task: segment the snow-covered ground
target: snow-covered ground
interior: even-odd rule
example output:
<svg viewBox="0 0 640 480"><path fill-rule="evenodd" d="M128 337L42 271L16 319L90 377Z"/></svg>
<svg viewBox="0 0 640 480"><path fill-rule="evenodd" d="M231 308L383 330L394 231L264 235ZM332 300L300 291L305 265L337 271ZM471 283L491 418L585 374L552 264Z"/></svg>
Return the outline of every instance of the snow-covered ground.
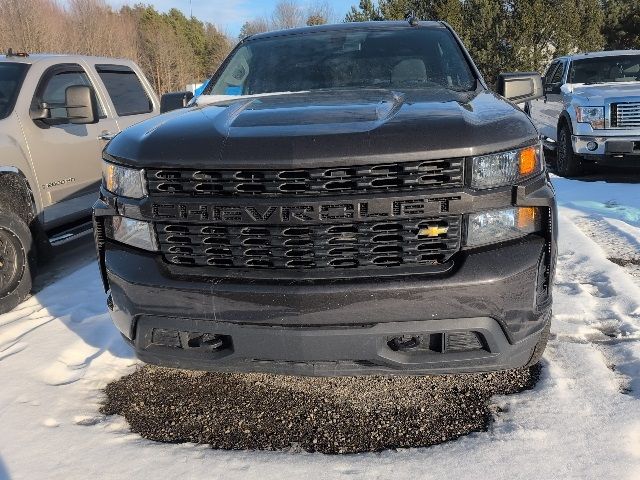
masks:
<svg viewBox="0 0 640 480"><path fill-rule="evenodd" d="M61 255L40 281L41 290L14 311L0 317L0 479L47 478L168 478L173 477L234 479L363 478L596 479L640 479L640 278L633 265L621 266L607 259L640 257L640 185L554 179L560 203L560 246L552 337L545 356L542 378L533 391L495 399L497 416L490 430L431 448L343 456L297 453L212 451L207 446L158 444L130 433L122 417L103 418L98 412L102 388L110 381L131 371L137 363L109 320L90 244Z"/></svg>

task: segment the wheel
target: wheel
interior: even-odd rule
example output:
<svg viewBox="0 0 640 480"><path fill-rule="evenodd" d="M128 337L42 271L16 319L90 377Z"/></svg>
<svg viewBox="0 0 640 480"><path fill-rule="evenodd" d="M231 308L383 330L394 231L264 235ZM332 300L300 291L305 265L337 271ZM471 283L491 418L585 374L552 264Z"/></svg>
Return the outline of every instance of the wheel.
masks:
<svg viewBox="0 0 640 480"><path fill-rule="evenodd" d="M0 212L0 314L10 311L27 297L31 290L33 270L35 265L35 253L31 233L25 222L16 215L8 212Z"/></svg>
<svg viewBox="0 0 640 480"><path fill-rule="evenodd" d="M540 361L545 350L548 342L550 332L551 320L551 313L549 313L548 318L546 324L541 333L540 338L537 343L533 349L531 358L530 359L524 367L529 367L535 365Z"/></svg>
<svg viewBox="0 0 640 480"><path fill-rule="evenodd" d="M577 176L581 175L583 172L583 167L581 158L574 153L571 138L571 133L566 124L561 126L558 137L556 163L556 167L559 174L566 177Z"/></svg>

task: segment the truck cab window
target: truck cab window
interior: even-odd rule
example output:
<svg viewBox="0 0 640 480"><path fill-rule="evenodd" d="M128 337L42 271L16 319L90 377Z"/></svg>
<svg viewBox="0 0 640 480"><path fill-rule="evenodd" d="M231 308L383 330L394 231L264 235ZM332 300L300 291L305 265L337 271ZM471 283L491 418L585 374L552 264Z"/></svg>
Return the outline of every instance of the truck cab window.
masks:
<svg viewBox="0 0 640 480"><path fill-rule="evenodd" d="M106 88L111 98L118 116L124 116L150 113L153 109L153 104L135 72L131 69L125 66L117 65L97 65L96 69Z"/></svg>
<svg viewBox="0 0 640 480"><path fill-rule="evenodd" d="M544 81L545 85L549 85L552 83L552 79L556 70L559 64L556 60L556 62L552 62L550 66L548 68L544 76Z"/></svg>
<svg viewBox="0 0 640 480"><path fill-rule="evenodd" d="M29 67L28 65L19 63L2 63L0 66L0 119L6 118L11 113L17 97L26 72Z"/></svg>
<svg viewBox="0 0 640 480"><path fill-rule="evenodd" d="M564 71L564 62L559 62L558 67L554 72L554 73L551 79L551 84L561 84L562 82Z"/></svg>

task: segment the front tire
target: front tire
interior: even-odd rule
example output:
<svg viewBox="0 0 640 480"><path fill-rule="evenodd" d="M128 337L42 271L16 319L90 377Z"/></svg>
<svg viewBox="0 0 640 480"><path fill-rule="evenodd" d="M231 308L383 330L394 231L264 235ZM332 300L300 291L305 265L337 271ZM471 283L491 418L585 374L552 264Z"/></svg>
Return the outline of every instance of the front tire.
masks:
<svg viewBox="0 0 640 480"><path fill-rule="evenodd" d="M0 212L0 314L6 313L14 308L26 298L31 291L33 270L35 265L35 251L31 233L24 221L15 214L8 212Z"/></svg>
<svg viewBox="0 0 640 480"><path fill-rule="evenodd" d="M566 177L580 176L584 170L581 158L574 153L571 138L571 133L567 125L565 124L561 126L558 136L558 140L556 158L556 167L559 174Z"/></svg>

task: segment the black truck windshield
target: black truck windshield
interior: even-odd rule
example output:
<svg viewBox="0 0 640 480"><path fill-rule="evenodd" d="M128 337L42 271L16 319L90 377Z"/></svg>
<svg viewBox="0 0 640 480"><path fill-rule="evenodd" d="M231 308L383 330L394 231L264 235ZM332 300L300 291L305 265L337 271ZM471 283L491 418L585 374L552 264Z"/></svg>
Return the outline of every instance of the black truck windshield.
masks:
<svg viewBox="0 0 640 480"><path fill-rule="evenodd" d="M583 83L587 84L592 83L621 82L633 82L640 81L640 55L621 55L619 56L608 56L574 60L572 63L569 79L569 83Z"/></svg>
<svg viewBox="0 0 640 480"><path fill-rule="evenodd" d="M6 118L12 111L25 74L28 68L28 64L16 63L0 62L0 119Z"/></svg>
<svg viewBox="0 0 640 480"><path fill-rule="evenodd" d="M204 93L219 95L248 95L268 93L347 88L444 88L459 91L475 90L476 80L457 42L446 28L396 28L384 30L368 29L339 30L279 36L271 38L251 40L237 49L210 89Z"/></svg>

